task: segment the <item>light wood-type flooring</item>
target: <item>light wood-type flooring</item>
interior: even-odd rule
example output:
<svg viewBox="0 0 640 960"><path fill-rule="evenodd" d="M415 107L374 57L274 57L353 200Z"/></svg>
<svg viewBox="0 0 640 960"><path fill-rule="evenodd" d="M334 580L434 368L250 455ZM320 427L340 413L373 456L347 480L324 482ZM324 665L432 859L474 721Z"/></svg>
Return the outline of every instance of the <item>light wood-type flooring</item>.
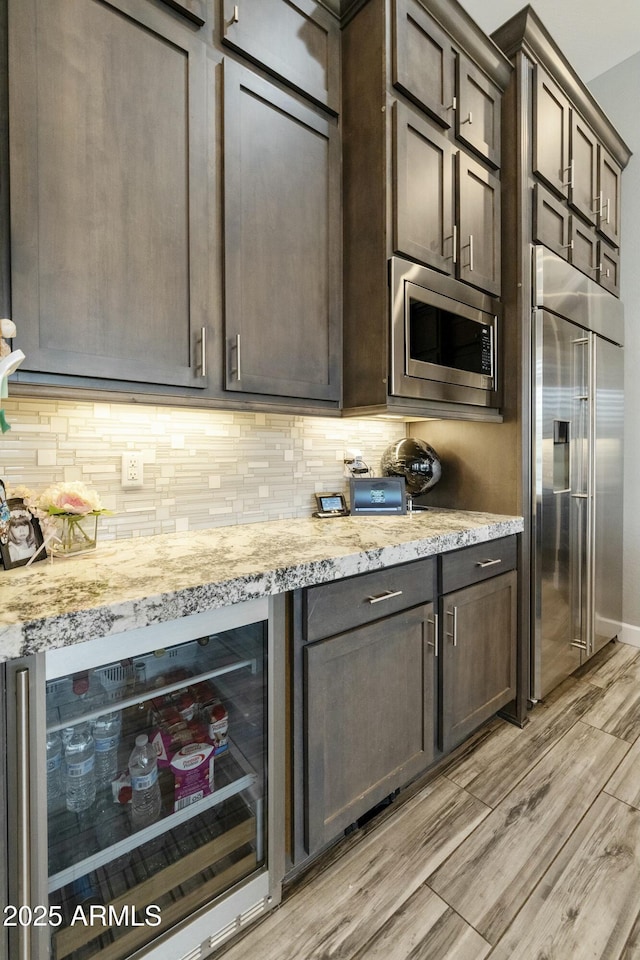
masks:
<svg viewBox="0 0 640 960"><path fill-rule="evenodd" d="M222 960L542 960L640 960L640 649L615 643L609 645L532 711L524 730L496 718L455 753L436 777L410 788L364 828L351 835L288 894L280 907L224 952Z"/></svg>

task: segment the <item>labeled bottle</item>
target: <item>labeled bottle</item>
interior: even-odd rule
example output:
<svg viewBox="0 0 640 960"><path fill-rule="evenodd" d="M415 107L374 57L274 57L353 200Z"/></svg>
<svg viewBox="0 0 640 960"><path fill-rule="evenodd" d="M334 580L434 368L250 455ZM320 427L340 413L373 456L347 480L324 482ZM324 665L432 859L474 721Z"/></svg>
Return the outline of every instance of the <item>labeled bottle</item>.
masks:
<svg viewBox="0 0 640 960"><path fill-rule="evenodd" d="M93 734L95 745L95 775L97 787L110 784L118 775L118 750L121 732L121 715L119 711L102 714L96 719L93 728Z"/></svg>
<svg viewBox="0 0 640 960"><path fill-rule="evenodd" d="M129 770L132 790L131 807L132 826L135 831L153 823L159 818L161 810L161 795L158 777L157 757L154 748L149 742L147 734L141 734L136 737L135 745L129 760Z"/></svg>
<svg viewBox="0 0 640 960"><path fill-rule="evenodd" d="M63 789L62 766L62 739L58 731L51 732L47 731L46 738L47 791L47 800L49 805L62 795Z"/></svg>
<svg viewBox="0 0 640 960"><path fill-rule="evenodd" d="M96 793L95 770L95 746L89 723L83 722L66 731L63 737L65 748L64 752L66 767L66 806L69 811L79 813L91 807L95 800Z"/></svg>

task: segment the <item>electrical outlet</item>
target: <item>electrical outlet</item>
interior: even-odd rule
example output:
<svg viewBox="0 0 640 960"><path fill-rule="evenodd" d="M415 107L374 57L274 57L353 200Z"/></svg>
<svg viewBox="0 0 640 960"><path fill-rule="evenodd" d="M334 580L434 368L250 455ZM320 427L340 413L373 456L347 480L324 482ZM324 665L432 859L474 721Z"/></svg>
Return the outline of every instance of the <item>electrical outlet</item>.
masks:
<svg viewBox="0 0 640 960"><path fill-rule="evenodd" d="M122 455L122 465L121 484L123 489L140 489L143 485L143 461L141 452L129 452Z"/></svg>

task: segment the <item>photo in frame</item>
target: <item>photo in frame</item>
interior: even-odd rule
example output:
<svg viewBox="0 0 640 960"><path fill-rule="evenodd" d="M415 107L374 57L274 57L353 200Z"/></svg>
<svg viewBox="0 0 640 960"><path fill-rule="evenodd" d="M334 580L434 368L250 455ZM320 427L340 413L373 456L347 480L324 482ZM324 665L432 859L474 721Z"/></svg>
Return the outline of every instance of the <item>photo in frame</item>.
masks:
<svg viewBox="0 0 640 960"><path fill-rule="evenodd" d="M26 506L22 498L10 498L3 501L6 505L4 511L5 517L8 509L8 519L3 522L4 531L0 537L0 557L6 570L28 564L33 557L33 562L37 562L46 558L47 552L43 545L43 537L38 519L32 515ZM0 496L4 488L4 484L0 491Z"/></svg>

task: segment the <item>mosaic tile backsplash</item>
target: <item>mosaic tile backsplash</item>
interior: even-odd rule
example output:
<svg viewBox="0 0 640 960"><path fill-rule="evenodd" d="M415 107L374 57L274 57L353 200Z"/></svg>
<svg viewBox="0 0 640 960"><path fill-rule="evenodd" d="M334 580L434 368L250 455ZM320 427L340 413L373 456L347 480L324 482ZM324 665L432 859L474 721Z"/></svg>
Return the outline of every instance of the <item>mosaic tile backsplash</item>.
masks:
<svg viewBox="0 0 640 960"><path fill-rule="evenodd" d="M314 508L314 491L346 490L343 467L345 449L361 449L364 460L379 474L380 456L388 444L404 436L407 428L401 422L292 416L279 414L211 411L155 406L8 398L3 405L12 429L0 437L0 475L9 487L22 484L37 492L52 482L80 480L92 486L114 516L100 519L100 537L106 539L142 536L266 520L309 516ZM144 486L139 490L121 489L121 456L130 450L143 453Z"/></svg>

